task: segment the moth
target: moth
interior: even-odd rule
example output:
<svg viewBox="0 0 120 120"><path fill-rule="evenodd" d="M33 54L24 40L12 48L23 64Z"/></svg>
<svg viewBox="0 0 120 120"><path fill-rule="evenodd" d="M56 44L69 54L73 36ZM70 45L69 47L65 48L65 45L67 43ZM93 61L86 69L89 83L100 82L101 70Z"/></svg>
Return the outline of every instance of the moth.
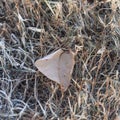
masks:
<svg viewBox="0 0 120 120"><path fill-rule="evenodd" d="M74 58L75 56L75 54L71 49L67 50L58 49L58 50L42 58L38 59L35 63L35 65L42 74L43 74L48 78L58 83L61 87L63 91L66 91L68 87L70 84L71 77L73 70L75 62Z"/></svg>

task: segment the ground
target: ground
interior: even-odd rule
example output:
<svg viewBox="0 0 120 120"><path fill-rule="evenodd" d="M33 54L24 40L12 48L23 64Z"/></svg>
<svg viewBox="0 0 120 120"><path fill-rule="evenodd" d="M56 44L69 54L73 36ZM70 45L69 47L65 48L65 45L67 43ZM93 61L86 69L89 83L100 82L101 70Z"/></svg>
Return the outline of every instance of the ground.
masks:
<svg viewBox="0 0 120 120"><path fill-rule="evenodd" d="M47 0L0 0L0 119L3 120L115 120L119 120L120 108L120 4L119 0L100 0L102 1L94 0ZM38 71L34 64L36 60L45 56L59 49L71 49L74 51L76 45L82 48L75 57L75 64L70 84L67 90L63 93L59 85L53 81L52 81Z"/></svg>

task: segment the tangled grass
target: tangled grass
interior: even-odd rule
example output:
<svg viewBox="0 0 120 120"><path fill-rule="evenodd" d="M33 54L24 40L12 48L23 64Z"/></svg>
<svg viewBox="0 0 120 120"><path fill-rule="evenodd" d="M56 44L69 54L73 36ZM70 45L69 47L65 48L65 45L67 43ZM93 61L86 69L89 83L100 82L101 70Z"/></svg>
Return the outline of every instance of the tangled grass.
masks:
<svg viewBox="0 0 120 120"><path fill-rule="evenodd" d="M103 1L71 0L21 0L1 0L0 3L0 119L3 120L115 120L119 120L120 108L120 2L116 0ZM83 46L83 50L79 51L76 57L76 62L73 73L71 83L67 91L63 95L58 85L58 84L48 79L38 71L34 65L35 60L48 54L60 48L66 49L71 47L74 51L75 45Z"/></svg>

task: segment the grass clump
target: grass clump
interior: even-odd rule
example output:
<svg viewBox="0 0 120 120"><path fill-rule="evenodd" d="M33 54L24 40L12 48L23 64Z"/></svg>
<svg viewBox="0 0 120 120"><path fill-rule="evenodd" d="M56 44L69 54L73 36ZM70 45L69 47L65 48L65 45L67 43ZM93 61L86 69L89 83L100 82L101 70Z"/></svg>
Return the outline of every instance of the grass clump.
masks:
<svg viewBox="0 0 120 120"><path fill-rule="evenodd" d="M9 120L74 120L115 120L116 117L119 117L120 107L120 31L120 2L114 0L102 1L72 0L50 0L18 0L1 0L0 3L0 119ZM57 84L49 80L36 69L34 65L35 60L48 54L60 48L64 49L69 48L74 49L75 45L83 46L83 50L78 52L76 58L76 62L70 86L66 92L62 94Z"/></svg>

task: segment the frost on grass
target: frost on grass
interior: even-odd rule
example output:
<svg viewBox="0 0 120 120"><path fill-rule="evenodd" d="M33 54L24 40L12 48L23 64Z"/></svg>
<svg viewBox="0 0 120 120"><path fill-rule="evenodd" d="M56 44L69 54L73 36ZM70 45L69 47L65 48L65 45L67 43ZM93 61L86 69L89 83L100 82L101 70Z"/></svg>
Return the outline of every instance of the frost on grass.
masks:
<svg viewBox="0 0 120 120"><path fill-rule="evenodd" d="M62 1L58 0L54 1L44 0L39 1L37 0L19 0L21 1L13 0L1 0L0 3L0 119L9 120L7 119L14 120L39 120L50 119L54 120L58 119L63 120L77 120L81 119L92 120L114 120L119 116L120 112L120 42L120 5L119 1L113 0L104 1L90 3L85 0L66 0ZM76 45L83 46L83 50L79 51L75 59L75 65L72 76L72 80L68 89L64 94L60 90L58 85L51 81L50 81L38 71L34 65L34 62L40 57L42 57L61 48L66 50L70 48L74 51Z"/></svg>

